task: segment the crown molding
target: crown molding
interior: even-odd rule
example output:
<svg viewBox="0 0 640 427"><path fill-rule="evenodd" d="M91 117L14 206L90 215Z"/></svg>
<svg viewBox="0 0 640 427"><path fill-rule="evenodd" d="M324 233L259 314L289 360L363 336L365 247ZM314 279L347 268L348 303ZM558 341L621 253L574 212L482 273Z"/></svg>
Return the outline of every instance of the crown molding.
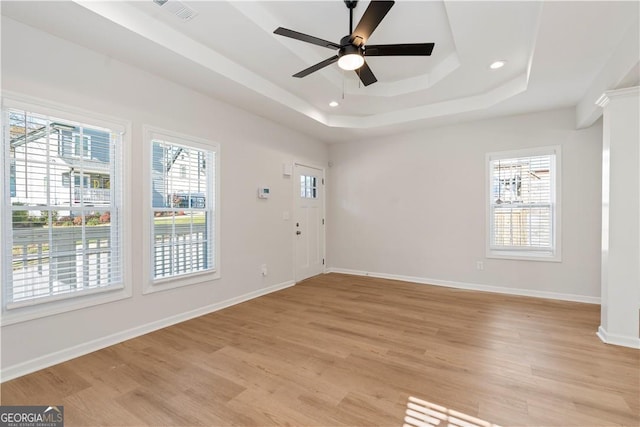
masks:
<svg viewBox="0 0 640 427"><path fill-rule="evenodd" d="M623 88L614 90L606 91L596 100L595 104L603 108L607 106L612 99L617 98L622 98L636 96L636 97L640 95L640 86L633 86L635 87Z"/></svg>

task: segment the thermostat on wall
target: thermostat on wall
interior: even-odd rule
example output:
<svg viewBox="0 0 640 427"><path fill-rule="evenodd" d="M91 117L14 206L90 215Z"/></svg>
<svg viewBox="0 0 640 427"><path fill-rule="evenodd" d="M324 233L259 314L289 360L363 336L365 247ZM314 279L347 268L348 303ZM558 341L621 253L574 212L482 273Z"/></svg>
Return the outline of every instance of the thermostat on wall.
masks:
<svg viewBox="0 0 640 427"><path fill-rule="evenodd" d="M258 198L265 199L269 198L270 193L270 189L267 187L259 187L258 190Z"/></svg>

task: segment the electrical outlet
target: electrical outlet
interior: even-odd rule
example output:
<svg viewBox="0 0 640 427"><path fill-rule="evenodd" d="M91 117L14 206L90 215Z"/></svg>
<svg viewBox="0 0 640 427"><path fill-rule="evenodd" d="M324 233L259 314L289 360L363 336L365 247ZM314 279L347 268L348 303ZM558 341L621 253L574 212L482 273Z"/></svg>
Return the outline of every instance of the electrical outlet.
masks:
<svg viewBox="0 0 640 427"><path fill-rule="evenodd" d="M476 265L477 270L481 270L480 271L484 270L484 265L483 261L478 261L477 260Z"/></svg>
<svg viewBox="0 0 640 427"><path fill-rule="evenodd" d="M266 264L262 264L261 268L261 272L262 276L267 276L268 273L267 266Z"/></svg>

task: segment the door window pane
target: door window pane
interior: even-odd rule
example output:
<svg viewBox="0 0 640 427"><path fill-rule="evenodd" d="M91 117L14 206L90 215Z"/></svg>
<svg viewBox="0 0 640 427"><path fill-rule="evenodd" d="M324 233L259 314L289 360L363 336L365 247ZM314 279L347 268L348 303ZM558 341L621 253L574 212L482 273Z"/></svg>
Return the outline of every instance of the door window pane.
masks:
<svg viewBox="0 0 640 427"><path fill-rule="evenodd" d="M318 179L314 176L301 175L300 188L300 194L301 198L309 198L316 199L318 196L317 189Z"/></svg>

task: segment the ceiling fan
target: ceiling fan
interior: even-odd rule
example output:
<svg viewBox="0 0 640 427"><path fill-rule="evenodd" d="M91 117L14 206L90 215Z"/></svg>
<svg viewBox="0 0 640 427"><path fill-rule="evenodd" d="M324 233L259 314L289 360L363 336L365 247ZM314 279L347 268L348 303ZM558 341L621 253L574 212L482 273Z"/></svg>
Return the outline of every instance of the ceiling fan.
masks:
<svg viewBox="0 0 640 427"><path fill-rule="evenodd" d="M357 0L343 0L350 12L349 29L350 33L341 39L340 43L335 43L289 29L278 27L273 33L331 49L338 49L337 54L293 75L293 77L302 78L337 61L340 68L347 70L354 70L365 86L375 83L377 79L365 61L365 57L382 56L430 56L434 47L434 43L394 44L380 45L365 45L368 39L395 3L394 1L371 1L354 31L353 28L353 10L357 4Z"/></svg>

